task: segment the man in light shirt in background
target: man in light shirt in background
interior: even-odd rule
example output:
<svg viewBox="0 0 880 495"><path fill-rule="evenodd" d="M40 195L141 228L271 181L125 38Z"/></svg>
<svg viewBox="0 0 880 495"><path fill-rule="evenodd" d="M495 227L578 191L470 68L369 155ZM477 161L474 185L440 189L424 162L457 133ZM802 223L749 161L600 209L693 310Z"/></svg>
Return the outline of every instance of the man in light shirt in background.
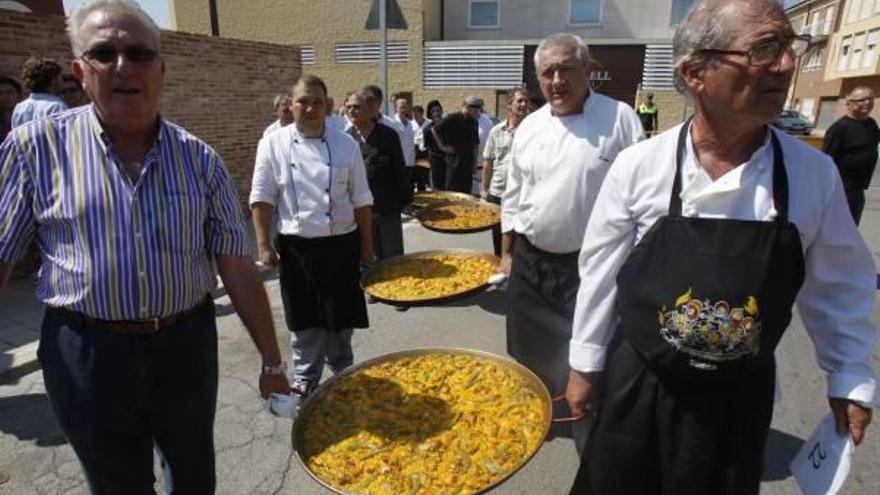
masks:
<svg viewBox="0 0 880 495"><path fill-rule="evenodd" d="M264 137L277 130L293 123L293 116L290 107L291 103L289 94L277 94L273 101L273 106L276 116L276 121L269 125L264 131L263 135Z"/></svg>
<svg viewBox="0 0 880 495"><path fill-rule="evenodd" d="M508 91L506 98L507 119L493 127L489 133L483 152L483 176L480 197L494 204L500 205L502 196L506 188L509 162L512 158L510 152L514 134L519 125L528 113L529 100L527 90L523 88L517 88ZM501 225L496 225L492 230L493 247L496 255L501 256Z"/></svg>
<svg viewBox="0 0 880 495"><path fill-rule="evenodd" d="M31 57L24 63L22 71L22 82L26 90L30 93L27 98L17 104L12 115L12 128L34 120L41 119L53 114L68 110L67 104L59 97L64 88L61 66L55 60L36 57Z"/></svg>
<svg viewBox="0 0 880 495"><path fill-rule="evenodd" d="M628 105L589 90L589 55L587 46L575 35L560 32L543 40L535 52L535 65L541 90L549 103L530 115L520 124L513 141L506 189L502 197L502 260L500 269L509 274L509 310L507 318L507 352L537 374L554 395L564 391L568 375L568 349L578 284L577 256L594 201L603 180L617 154L643 137L642 126L635 113ZM579 451L583 445L586 429L578 427L575 440Z"/></svg>

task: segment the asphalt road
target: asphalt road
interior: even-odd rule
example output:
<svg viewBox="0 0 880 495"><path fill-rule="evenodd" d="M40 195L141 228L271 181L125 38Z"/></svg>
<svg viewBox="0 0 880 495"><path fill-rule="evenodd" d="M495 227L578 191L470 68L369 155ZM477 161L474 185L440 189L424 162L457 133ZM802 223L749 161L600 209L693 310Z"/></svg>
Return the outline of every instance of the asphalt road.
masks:
<svg viewBox="0 0 880 495"><path fill-rule="evenodd" d="M255 389L259 359L225 296L217 299L220 315L220 391L216 422L218 494L329 494L303 471L292 453L290 438L291 421L267 415ZM0 494L84 493L86 489L77 460L61 434L48 403L40 373L32 373L12 384L0 385ZM400 350L427 347L462 347L504 354L504 318L506 299L504 291L493 291L456 303L435 307L414 308L402 313L382 304L370 305L371 328L356 332L353 342L357 361ZM811 344L799 321L795 320L777 351L783 398L777 406L767 448L767 467L761 493L777 495L800 493L787 468L788 462L827 410L824 374L817 369ZM530 463L490 494L567 494L578 463L572 440L558 436L547 441ZM856 452L853 471L843 493L864 495L880 493L880 426L874 426L863 445ZM456 236L431 233L414 224L405 228L406 251L448 247L466 247L491 251L489 233ZM876 256L880 260L880 188L870 191L862 232ZM278 329L284 328L276 280L270 276L266 283ZM279 330L279 337L285 346L289 340L285 331ZM874 357L875 367L880 363L880 355L875 347ZM875 308L874 323L880 323L880 313ZM639 466L632 466L634 476L638 476Z"/></svg>

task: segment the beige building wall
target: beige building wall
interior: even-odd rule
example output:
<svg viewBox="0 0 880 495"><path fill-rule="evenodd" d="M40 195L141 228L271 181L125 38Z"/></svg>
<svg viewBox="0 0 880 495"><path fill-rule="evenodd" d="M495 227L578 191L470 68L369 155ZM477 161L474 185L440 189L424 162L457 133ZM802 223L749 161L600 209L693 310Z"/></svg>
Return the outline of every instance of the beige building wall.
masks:
<svg viewBox="0 0 880 495"><path fill-rule="evenodd" d="M295 45L313 45L316 63L303 66L303 72L317 75L326 81L330 95L334 97L338 108L347 92L367 84L378 84L380 79L378 62L362 63L336 63L334 49L336 43L378 42L380 38L378 30L363 30L373 0L216 0L219 32L222 37ZM478 91L466 91L447 96L445 91L424 90L422 86L422 47L425 37L440 38L440 0L397 0L410 29L388 31L388 41L407 41L409 49L409 62L388 63L389 93L411 92L415 104L425 105L430 98L439 98L445 107L467 94L485 94ZM210 34L210 18L207 1L183 0L170 0L175 27L181 31Z"/></svg>
<svg viewBox="0 0 880 495"><path fill-rule="evenodd" d="M568 31L589 39L633 39L670 39L674 31L670 24L672 0L606 0L602 2L600 23L596 25L573 25L569 23L570 0L499 0L499 28L468 28L468 20L470 0L447 0L444 5L445 15L445 40L508 40L513 39L538 40L556 32Z"/></svg>

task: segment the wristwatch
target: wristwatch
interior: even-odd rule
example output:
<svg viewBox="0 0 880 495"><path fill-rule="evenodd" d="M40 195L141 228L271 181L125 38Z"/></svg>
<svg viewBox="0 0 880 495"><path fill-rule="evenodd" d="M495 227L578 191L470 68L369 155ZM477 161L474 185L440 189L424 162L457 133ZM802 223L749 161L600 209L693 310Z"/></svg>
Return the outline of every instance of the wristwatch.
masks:
<svg viewBox="0 0 880 495"><path fill-rule="evenodd" d="M261 371L263 375L284 375L286 372L286 367L284 361L273 365L263 364Z"/></svg>

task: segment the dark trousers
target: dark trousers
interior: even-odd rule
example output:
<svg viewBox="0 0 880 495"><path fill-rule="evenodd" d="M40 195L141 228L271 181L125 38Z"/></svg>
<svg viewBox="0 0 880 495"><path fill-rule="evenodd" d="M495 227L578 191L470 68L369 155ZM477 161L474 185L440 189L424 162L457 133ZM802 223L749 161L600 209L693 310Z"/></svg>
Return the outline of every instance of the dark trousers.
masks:
<svg viewBox="0 0 880 495"><path fill-rule="evenodd" d="M214 493L216 481L213 430L218 385L217 336L213 302L207 302L203 308L171 326L149 335L125 335L106 330L93 329L48 310L43 321L38 355L50 401L63 431L80 461L92 494L154 494L153 447L159 451L169 493L206 494Z"/></svg>
<svg viewBox="0 0 880 495"><path fill-rule="evenodd" d="M859 225L866 202L864 189L855 189L849 190L848 188L845 192L848 205L856 225Z"/></svg>
<svg viewBox="0 0 880 495"><path fill-rule="evenodd" d="M431 184L432 190L444 190L446 186L446 175L447 163L444 155L440 154L435 154L429 153Z"/></svg>
<svg viewBox="0 0 880 495"><path fill-rule="evenodd" d="M473 187L473 181L474 161L472 156L459 154L447 155L446 184L446 190L471 194Z"/></svg>
<svg viewBox="0 0 880 495"><path fill-rule="evenodd" d="M411 185L418 191L426 191L429 180L430 170L419 165L415 165L409 168L411 181Z"/></svg>
<svg viewBox="0 0 880 495"><path fill-rule="evenodd" d="M501 256L502 238L501 225L497 224L491 228L491 232L494 251L496 256ZM497 196L488 195L486 199L491 203L498 205L502 204L501 203L501 198Z"/></svg>

